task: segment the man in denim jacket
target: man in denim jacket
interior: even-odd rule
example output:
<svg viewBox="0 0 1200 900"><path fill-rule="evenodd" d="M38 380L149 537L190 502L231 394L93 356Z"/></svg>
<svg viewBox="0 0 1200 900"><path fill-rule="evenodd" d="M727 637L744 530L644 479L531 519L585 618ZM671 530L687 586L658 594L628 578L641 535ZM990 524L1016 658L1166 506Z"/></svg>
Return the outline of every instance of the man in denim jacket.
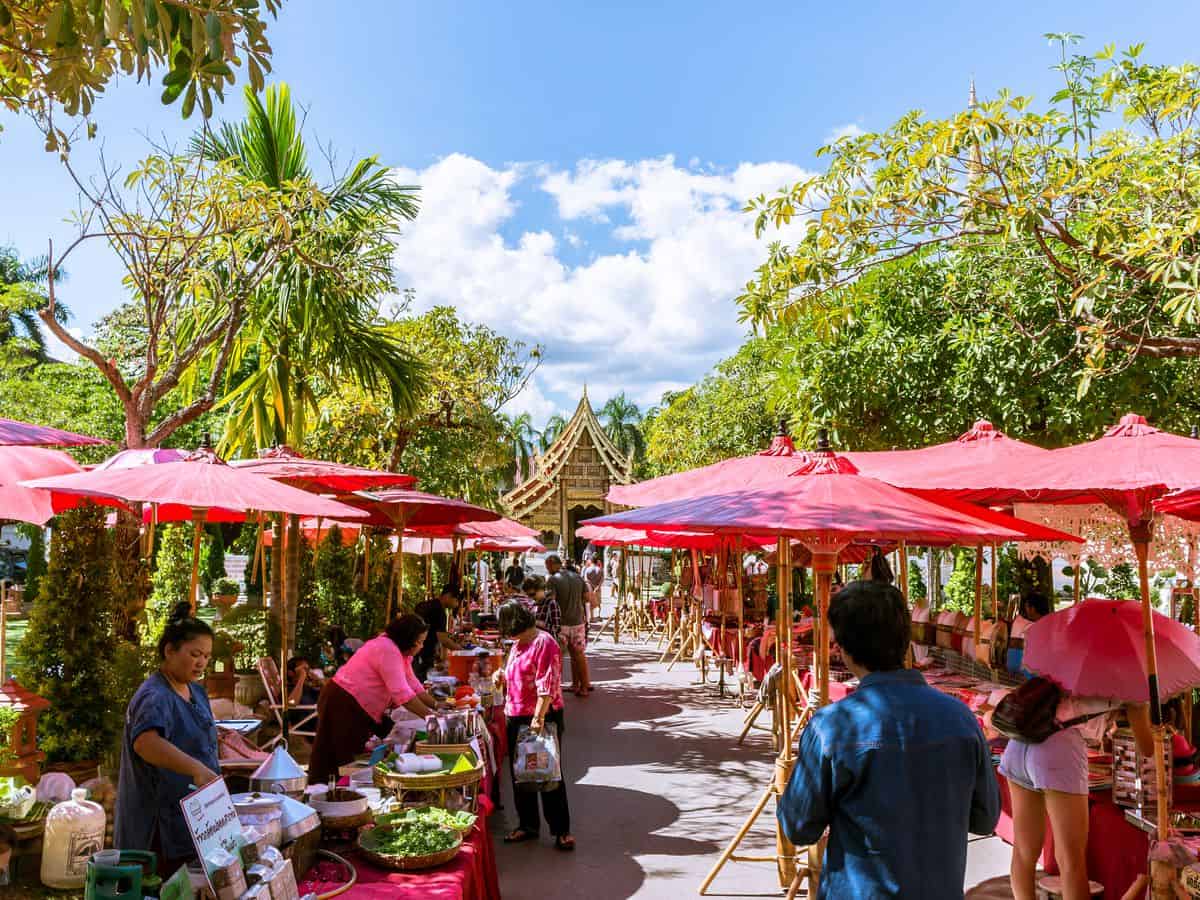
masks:
<svg viewBox="0 0 1200 900"><path fill-rule="evenodd" d="M988 744L974 716L965 704L928 686L920 673L903 667L910 637L910 618L902 594L888 583L859 581L845 586L830 603L829 621L847 667L861 680L857 692L817 712L801 736L794 773L779 804L778 817L784 833L798 846L812 845L830 828L819 896L836 900L876 900L881 897L914 900L962 900L969 833L991 834L998 820L1001 802Z"/></svg>

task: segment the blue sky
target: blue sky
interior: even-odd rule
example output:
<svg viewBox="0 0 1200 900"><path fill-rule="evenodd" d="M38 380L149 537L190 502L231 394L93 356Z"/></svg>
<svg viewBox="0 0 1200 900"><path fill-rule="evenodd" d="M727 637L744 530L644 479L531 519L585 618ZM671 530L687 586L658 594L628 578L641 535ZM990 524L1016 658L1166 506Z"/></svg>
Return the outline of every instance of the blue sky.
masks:
<svg viewBox="0 0 1200 900"><path fill-rule="evenodd" d="M1191 61L1200 10L1163 2L973 4L968 12L945 3L391 3L380 0L288 0L271 31L276 74L308 108L311 138L334 145L342 162L372 153L423 187L424 211L396 246L398 283L415 289L419 307L447 302L515 337L546 344L546 361L529 391L514 403L538 419L572 408L585 381L595 401L623 388L645 406L666 390L693 382L741 342L733 299L762 256L739 206L746 196L778 187L818 165L813 151L841 128L880 129L913 107L940 114L961 107L972 74L983 96L1004 86L1045 97L1057 87L1045 31L1069 30L1086 35L1085 48L1144 41L1151 60ZM0 165L3 171L0 240L31 256L70 239L74 190L27 123L0 112ZM92 171L101 141L109 159L133 162L145 151L144 133L181 141L193 127L159 104L157 87L126 83L99 103L100 140L78 145L74 158L83 171ZM116 262L98 246L74 257L63 293L82 333L124 297ZM242 110L239 93L217 114L234 119Z"/></svg>

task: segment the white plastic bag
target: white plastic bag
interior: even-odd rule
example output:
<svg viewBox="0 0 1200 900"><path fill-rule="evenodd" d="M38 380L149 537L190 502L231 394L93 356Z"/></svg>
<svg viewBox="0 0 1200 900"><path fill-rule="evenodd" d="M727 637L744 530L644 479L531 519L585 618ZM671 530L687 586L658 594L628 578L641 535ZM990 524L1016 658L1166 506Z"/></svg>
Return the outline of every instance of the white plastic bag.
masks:
<svg viewBox="0 0 1200 900"><path fill-rule="evenodd" d="M532 731L527 725L521 726L518 732L513 768L514 785L520 790L535 791L548 791L556 789L562 781L557 725L548 722L540 733Z"/></svg>

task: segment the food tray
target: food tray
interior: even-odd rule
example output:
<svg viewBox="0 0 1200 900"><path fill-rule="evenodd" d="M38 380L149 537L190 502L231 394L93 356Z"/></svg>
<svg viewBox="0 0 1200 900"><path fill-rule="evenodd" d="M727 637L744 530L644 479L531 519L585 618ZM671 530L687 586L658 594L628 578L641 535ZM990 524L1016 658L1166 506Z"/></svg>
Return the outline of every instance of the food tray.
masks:
<svg viewBox="0 0 1200 900"><path fill-rule="evenodd" d="M438 853L421 856L408 857L378 852L370 847L375 831L390 830L389 826L377 826L374 828L366 829L359 835L358 844L360 854L369 861L383 868L399 871L411 871L432 868L449 862L457 855L462 845L462 835L452 829L442 828L441 830L452 833L456 836L456 843L446 850Z"/></svg>
<svg viewBox="0 0 1200 900"><path fill-rule="evenodd" d="M417 741L412 752L419 754L474 755L475 750L470 743L442 744L434 744L423 741Z"/></svg>
<svg viewBox="0 0 1200 900"><path fill-rule="evenodd" d="M421 774L392 772L387 771L378 764L372 769L375 786L392 790L426 791L475 785L481 781L484 770L482 761L475 757L475 764L470 770L456 773L425 773Z"/></svg>

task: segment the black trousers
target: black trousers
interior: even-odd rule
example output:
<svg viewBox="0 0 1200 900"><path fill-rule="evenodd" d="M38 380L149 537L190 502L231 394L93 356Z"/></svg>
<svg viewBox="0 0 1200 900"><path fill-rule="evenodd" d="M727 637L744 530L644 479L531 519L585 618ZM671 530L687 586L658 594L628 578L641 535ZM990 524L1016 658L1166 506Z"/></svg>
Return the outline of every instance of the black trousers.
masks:
<svg viewBox="0 0 1200 900"><path fill-rule="evenodd" d="M522 830L536 834L540 832L538 798L541 797L541 811L544 815L551 834L557 836L570 834L570 817L566 789L565 763L560 756L560 760L563 764L563 780L555 790L543 792L520 790L513 779L514 803L518 814L519 826ZM521 726L530 724L532 716L508 717L507 727L510 779L512 775L518 734ZM561 755L563 744L564 722L562 710L552 710L547 713L545 721L557 725Z"/></svg>

